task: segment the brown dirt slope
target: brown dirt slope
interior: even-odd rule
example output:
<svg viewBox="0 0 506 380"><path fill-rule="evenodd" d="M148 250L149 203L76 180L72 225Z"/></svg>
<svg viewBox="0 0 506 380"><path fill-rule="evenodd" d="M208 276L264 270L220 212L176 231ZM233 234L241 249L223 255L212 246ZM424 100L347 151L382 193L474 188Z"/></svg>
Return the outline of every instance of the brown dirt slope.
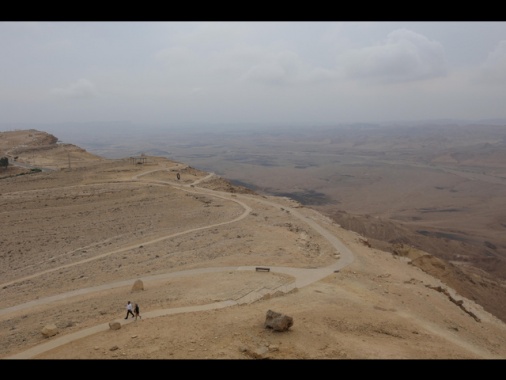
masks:
<svg viewBox="0 0 506 380"><path fill-rule="evenodd" d="M372 247L378 248L397 255L409 257L413 260L411 264L438 278L464 296L475 301L497 317L506 322L506 303L498 301L506 298L506 288L502 280L480 269L472 262L467 265L456 265L450 261L427 253L418 248L423 247L430 252L445 252L466 251L465 244L454 240L436 239L422 236L408 227L377 218L350 215L344 212L331 212L328 216L344 227L367 237Z"/></svg>
<svg viewBox="0 0 506 380"><path fill-rule="evenodd" d="M0 312L0 358L24 357L37 359L506 359L506 324L448 284L457 277L448 264L421 251L398 245L396 253L374 247L369 239L338 224L326 216L286 198L262 196L230 184L216 176L164 158L149 156L139 164L129 159L107 160L94 157L75 166L66 166L65 156L43 148L27 158L22 151L17 159L39 166L42 162L61 169L0 178L0 294L3 303ZM307 280L311 270L342 262L345 253L336 249L332 239L338 239L355 257L348 265L306 285L294 286L295 279ZM277 332L263 325L269 309L292 317L294 323L287 332ZM126 301L140 304L142 320L124 320ZM233 303L263 290L267 293L257 300ZM55 325L57 334L47 337L42 334L43 327ZM107 327L110 322L118 322L122 328L114 330ZM137 279L143 282L143 290L133 290ZM251 267L271 268L267 272L244 269ZM13 149L2 140L4 152ZM34 355L23 354L44 346ZM33 138L34 131L26 131L26 137Z"/></svg>

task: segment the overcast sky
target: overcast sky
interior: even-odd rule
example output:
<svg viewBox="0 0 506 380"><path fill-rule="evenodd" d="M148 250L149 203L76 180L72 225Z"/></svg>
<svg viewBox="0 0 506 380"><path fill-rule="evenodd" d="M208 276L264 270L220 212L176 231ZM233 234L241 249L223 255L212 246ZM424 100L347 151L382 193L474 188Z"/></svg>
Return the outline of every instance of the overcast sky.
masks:
<svg viewBox="0 0 506 380"><path fill-rule="evenodd" d="M14 22L2 21L0 27L0 123L40 123L128 121L135 124L220 123L326 123L379 122L449 118L468 120L506 118L506 22L147 22Z"/></svg>

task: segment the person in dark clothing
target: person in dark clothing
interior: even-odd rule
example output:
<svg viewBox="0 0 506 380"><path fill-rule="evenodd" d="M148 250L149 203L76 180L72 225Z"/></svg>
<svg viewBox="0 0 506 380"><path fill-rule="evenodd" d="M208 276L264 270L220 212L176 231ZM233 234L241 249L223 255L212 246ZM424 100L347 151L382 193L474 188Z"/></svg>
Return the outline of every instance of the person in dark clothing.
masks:
<svg viewBox="0 0 506 380"><path fill-rule="evenodd" d="M135 320L137 320L137 318L143 319L142 318L140 315L140 309L138 304L136 303L134 308Z"/></svg>
<svg viewBox="0 0 506 380"><path fill-rule="evenodd" d="M128 301L126 308L127 309L127 313L125 318L123 319L128 319L128 318L131 313L133 319L135 316L132 310L132 305L130 301Z"/></svg>

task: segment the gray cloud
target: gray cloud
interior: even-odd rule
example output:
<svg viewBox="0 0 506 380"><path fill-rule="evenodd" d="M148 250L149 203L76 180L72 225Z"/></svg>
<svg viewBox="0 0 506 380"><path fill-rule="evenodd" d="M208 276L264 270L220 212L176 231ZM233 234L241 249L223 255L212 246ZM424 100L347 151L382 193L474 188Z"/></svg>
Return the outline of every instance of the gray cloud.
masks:
<svg viewBox="0 0 506 380"><path fill-rule="evenodd" d="M398 29L389 34L384 42L371 46L358 49L345 53L341 57L345 72L351 79L362 79L382 83L390 83L409 82L438 77L445 75L447 71L446 62L443 46L439 42L431 41L426 37L406 29Z"/></svg>
<svg viewBox="0 0 506 380"><path fill-rule="evenodd" d="M506 22L126 22L0 22L0 92L0 113L4 122L75 122L129 120L141 124L274 122L279 123L301 122L306 123L381 122L389 120L431 118L506 118L505 98L506 70Z"/></svg>
<svg viewBox="0 0 506 380"><path fill-rule="evenodd" d="M506 84L506 40L502 40L497 46L494 51L489 54L486 60L481 67L481 71L484 79L488 82L494 83L502 85Z"/></svg>
<svg viewBox="0 0 506 380"><path fill-rule="evenodd" d="M320 82L334 79L336 75L333 71L319 67L311 67L300 58L296 53L289 51L283 51L271 56L267 61L253 65L244 75L241 79L245 81L252 81L270 85L308 85Z"/></svg>
<svg viewBox="0 0 506 380"><path fill-rule="evenodd" d="M80 79L75 82L65 87L61 88L55 88L51 90L51 94L65 98L76 98L80 99L87 98L92 98L97 97L98 93L93 83L86 79Z"/></svg>

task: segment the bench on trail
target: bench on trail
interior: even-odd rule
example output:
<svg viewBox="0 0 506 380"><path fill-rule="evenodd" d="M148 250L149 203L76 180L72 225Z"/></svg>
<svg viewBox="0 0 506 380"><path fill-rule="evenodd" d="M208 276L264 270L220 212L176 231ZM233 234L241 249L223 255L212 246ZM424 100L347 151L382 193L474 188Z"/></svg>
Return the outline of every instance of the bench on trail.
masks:
<svg viewBox="0 0 506 380"><path fill-rule="evenodd" d="M269 272L270 270L270 268L262 267L256 267L256 271Z"/></svg>

